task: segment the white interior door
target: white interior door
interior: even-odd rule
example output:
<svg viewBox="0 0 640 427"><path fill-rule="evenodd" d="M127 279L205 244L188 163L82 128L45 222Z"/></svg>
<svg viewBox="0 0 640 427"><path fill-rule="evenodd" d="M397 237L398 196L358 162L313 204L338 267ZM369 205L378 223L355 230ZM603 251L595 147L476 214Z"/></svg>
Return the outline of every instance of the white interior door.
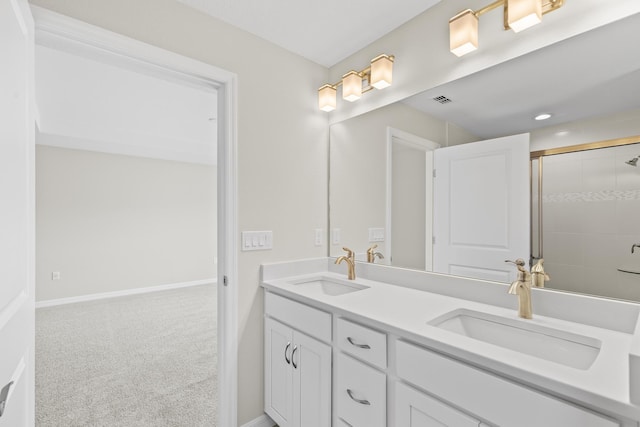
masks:
<svg viewBox="0 0 640 427"><path fill-rule="evenodd" d="M34 424L34 382L33 378L34 322L33 267L34 255L34 186L34 124L32 112L33 84L33 20L26 0L0 0L0 56L2 63L0 74L0 115L3 121L0 130L0 364L0 427L20 427Z"/></svg>
<svg viewBox="0 0 640 427"><path fill-rule="evenodd" d="M503 261L510 259L522 258L528 260L530 251L529 145L529 134L517 135L439 149L435 151L435 163L436 175L434 187L434 271L449 274L503 282L509 282L515 279L515 268Z"/></svg>

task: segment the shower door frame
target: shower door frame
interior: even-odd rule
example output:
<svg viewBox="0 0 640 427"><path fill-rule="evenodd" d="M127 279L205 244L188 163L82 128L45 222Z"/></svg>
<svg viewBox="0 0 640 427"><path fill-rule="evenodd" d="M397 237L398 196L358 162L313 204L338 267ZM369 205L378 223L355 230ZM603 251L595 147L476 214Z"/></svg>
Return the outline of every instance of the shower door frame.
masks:
<svg viewBox="0 0 640 427"><path fill-rule="evenodd" d="M538 187L537 214L538 229L537 236L534 236L533 220L530 224L531 239L530 240L530 266L532 266L536 260L543 258L543 217L542 213L543 183L543 160L545 156L571 153L630 145L640 143L640 135L626 137L599 141L535 151L530 152L530 176L531 218L534 218L534 209L533 196L534 192L533 171L533 164L534 160L538 160L537 183ZM534 257L534 241L538 242L538 253Z"/></svg>

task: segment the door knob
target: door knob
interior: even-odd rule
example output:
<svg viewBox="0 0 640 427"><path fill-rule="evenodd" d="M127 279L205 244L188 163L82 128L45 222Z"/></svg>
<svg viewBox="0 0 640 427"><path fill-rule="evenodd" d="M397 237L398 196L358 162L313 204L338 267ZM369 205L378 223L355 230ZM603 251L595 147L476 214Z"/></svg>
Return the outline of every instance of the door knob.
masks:
<svg viewBox="0 0 640 427"><path fill-rule="evenodd" d="M6 402L8 398L9 392L10 389L13 384L13 380L6 385L4 386L0 392L0 417L2 416L5 410Z"/></svg>

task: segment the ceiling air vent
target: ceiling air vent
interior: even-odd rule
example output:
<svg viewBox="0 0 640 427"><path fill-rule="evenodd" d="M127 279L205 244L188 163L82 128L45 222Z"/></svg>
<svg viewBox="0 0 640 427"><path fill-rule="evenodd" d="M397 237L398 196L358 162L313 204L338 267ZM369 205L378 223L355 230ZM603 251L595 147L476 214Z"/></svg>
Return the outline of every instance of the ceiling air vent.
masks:
<svg viewBox="0 0 640 427"><path fill-rule="evenodd" d="M445 96L436 96L438 97L434 97L433 100L440 103L440 104L444 104L452 102L453 101Z"/></svg>

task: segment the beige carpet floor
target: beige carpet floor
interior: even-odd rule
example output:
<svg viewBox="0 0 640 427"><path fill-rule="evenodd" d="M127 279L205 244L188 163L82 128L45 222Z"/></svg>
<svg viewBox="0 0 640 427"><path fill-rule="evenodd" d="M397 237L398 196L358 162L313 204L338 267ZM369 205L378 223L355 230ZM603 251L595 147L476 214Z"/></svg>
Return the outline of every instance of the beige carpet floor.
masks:
<svg viewBox="0 0 640 427"><path fill-rule="evenodd" d="M215 426L217 400L216 285L203 285L188 288L36 309L36 425L40 427L107 426L139 427L152 426Z"/></svg>

